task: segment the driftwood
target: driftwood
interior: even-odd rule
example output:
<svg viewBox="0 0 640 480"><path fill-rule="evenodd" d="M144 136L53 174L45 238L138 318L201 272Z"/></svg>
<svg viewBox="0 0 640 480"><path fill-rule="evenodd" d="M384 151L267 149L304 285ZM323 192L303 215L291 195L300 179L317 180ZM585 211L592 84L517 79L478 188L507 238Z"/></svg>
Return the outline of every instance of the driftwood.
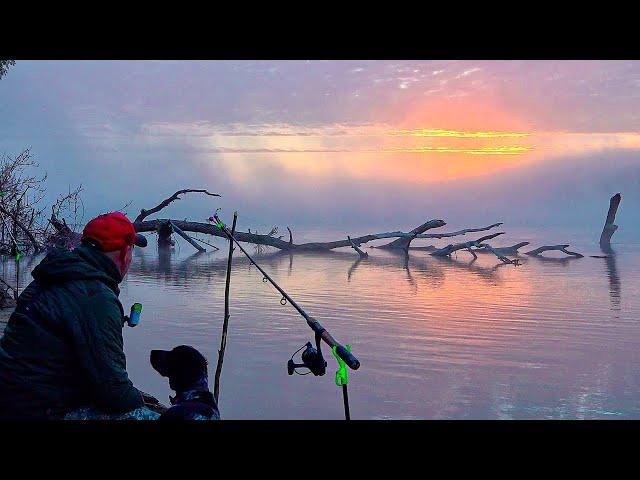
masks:
<svg viewBox="0 0 640 480"><path fill-rule="evenodd" d="M251 232L236 232L235 236L239 242L252 243L259 246L268 246L287 251L327 251L344 247L353 247L362 258L368 255L359 248L363 243L388 238L395 238L392 242L381 246L371 247L392 250L408 250L412 241L416 238L441 238L457 236L472 232L486 231L503 224L496 223L486 227L464 229L455 232L428 234L424 234L426 230L442 227L447 224L443 220L435 219L426 222L408 232L397 231L376 233L353 238L349 236L345 239L328 242L311 242L299 244L294 244L291 228L287 227L289 234L289 242L284 241L281 236L277 238L269 233L265 235ZM212 223L207 223L166 219L144 220L150 215L158 212L175 200L180 199L179 195L189 192L198 192L213 196L221 196L204 190L184 189L178 191L152 209L147 210L143 209L134 222L134 226L138 232L145 232L156 231L159 235L158 243L169 243L172 231L202 233L225 238L224 232ZM211 217L208 222L213 222Z"/></svg>
<svg viewBox="0 0 640 480"><path fill-rule="evenodd" d="M409 248L411 241L428 229L437 228L447 224L442 220L431 220L417 227L410 232L406 233L398 232L390 232L390 237L401 237L385 245L376 247L382 249L402 249L406 250ZM381 236L377 238L385 238Z"/></svg>
<svg viewBox="0 0 640 480"><path fill-rule="evenodd" d="M529 245L531 242L521 242L512 246L504 247L494 247L493 249L494 251L503 255L511 255L513 256L518 255L518 250L524 246ZM493 253L486 250L477 250L477 252L482 253Z"/></svg>
<svg viewBox="0 0 640 480"><path fill-rule="evenodd" d="M461 230L455 232L422 234L415 235L415 238L423 239L424 238L433 239L437 239L463 235L467 233L485 231L489 230L498 226L502 225L501 221L500 223L496 223L486 227L472 228ZM433 245L424 246L414 247L409 246L409 250L423 251L432 252L440 249ZM504 255L511 254L507 252L503 252Z"/></svg>
<svg viewBox="0 0 640 480"><path fill-rule="evenodd" d="M502 254L496 249L487 244L479 243L478 247L483 250L494 254L499 260L505 264L509 264L518 265L520 261L516 259L512 260L508 258Z"/></svg>
<svg viewBox="0 0 640 480"><path fill-rule="evenodd" d="M621 199L621 194L618 193L611 197L609 208L601 236L599 241L601 250L606 253L613 253L610 242L612 236L618 228L618 226L614 224L616 215Z"/></svg>
<svg viewBox="0 0 640 480"><path fill-rule="evenodd" d="M438 257L449 257L454 252L460 250L468 250L474 257L474 259L478 257L476 255L471 249L472 246L492 253L502 262L516 265L520 262L516 260L512 260L508 258L489 245L483 242L503 234L505 232L499 232L482 237L476 240L454 244L450 244L445 247L433 251L430 255Z"/></svg>
<svg viewBox="0 0 640 480"><path fill-rule="evenodd" d="M533 256L538 256L542 253L546 251L560 251L568 255L578 258L582 258L583 256L582 254L570 251L566 249L570 244L563 244L561 245L554 245L542 246L529 252L525 252L526 255Z"/></svg>
<svg viewBox="0 0 640 480"><path fill-rule="evenodd" d="M347 237L351 244L352 248L354 248L361 258L367 258L369 254L363 251L351 240L350 236Z"/></svg>
<svg viewBox="0 0 640 480"><path fill-rule="evenodd" d="M371 234L353 238L328 242L313 242L297 244L287 241L265 234L236 232L235 237L240 242L269 246L286 251L325 251L343 247L351 247L353 243L359 246L370 241L388 238L397 238L401 240L410 242L414 237L413 232L394 231ZM161 225L169 222L186 232L201 233L226 238L224 232L213 224L209 223L195 222L183 220L157 219L139 222L134 225L138 233L157 231ZM430 228L436 228L446 224L441 220L430 220L413 231L419 230L423 232ZM391 248L386 246L377 248Z"/></svg>
<svg viewBox="0 0 640 480"><path fill-rule="evenodd" d="M464 235L467 233L486 231L491 229L502 225L504 223L500 222L501 223L496 223L486 227L476 228L471 228L448 233L440 233L420 234L416 235L416 238L420 238L439 239L449 237Z"/></svg>
<svg viewBox="0 0 640 480"><path fill-rule="evenodd" d="M503 232L500 232L482 237L476 240L455 244L450 244L442 248L437 249L430 255L437 256L450 256L454 252L458 250L471 248L472 247L478 247L478 243L479 244L485 241L496 237L505 233Z"/></svg>

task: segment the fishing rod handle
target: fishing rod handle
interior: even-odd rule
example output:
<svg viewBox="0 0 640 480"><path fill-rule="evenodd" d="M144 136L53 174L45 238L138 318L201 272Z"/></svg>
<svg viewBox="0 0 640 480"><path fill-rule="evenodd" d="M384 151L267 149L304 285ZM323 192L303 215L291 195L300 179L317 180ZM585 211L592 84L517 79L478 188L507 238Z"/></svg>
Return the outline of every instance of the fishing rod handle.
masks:
<svg viewBox="0 0 640 480"><path fill-rule="evenodd" d="M360 363L358 359L347 350L343 345L337 344L336 347L336 353L351 369L356 370L360 367Z"/></svg>
<svg viewBox="0 0 640 480"><path fill-rule="evenodd" d="M360 363L358 359L342 345L335 340L329 333L317 320L309 316L306 318L309 326L318 334L319 334L323 341L328 344L330 348L336 347L336 353L351 369L356 370L360 367Z"/></svg>

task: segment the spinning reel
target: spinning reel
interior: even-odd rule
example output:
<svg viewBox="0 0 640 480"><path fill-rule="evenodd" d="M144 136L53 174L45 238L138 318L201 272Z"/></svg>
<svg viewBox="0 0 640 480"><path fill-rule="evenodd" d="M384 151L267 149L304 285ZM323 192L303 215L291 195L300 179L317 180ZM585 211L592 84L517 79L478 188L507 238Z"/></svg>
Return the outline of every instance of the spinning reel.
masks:
<svg viewBox="0 0 640 480"><path fill-rule="evenodd" d="M320 342L321 338L320 335L316 334L315 339L317 348L314 348L310 342L307 343L293 354L287 364L288 375L292 375L294 373L301 375L305 375L312 373L316 376L323 376L326 372L327 363L323 357ZM298 364L295 363L293 357L304 348L304 350L301 355L302 363ZM296 370L300 368L305 368L310 371L306 373L301 373Z"/></svg>

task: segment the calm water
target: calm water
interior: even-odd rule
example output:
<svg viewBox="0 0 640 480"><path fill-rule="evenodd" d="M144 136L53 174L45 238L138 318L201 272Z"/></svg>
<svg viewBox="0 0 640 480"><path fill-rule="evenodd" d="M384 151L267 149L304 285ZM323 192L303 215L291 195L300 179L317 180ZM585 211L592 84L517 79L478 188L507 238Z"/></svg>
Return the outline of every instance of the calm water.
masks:
<svg viewBox="0 0 640 480"><path fill-rule="evenodd" d="M412 252L407 262L402 255L369 249L370 258L361 261L348 249L330 254L264 254L256 257L285 290L341 342L351 344L362 365L358 371L350 371L349 389L352 419L441 419L640 418L640 243L618 240L616 259L537 260L524 256L522 266L498 266L495 257L481 254L475 263L466 251L449 260L430 257L426 252ZM326 348L328 371L326 377L287 375L286 364L292 353L312 338L310 329L290 305L280 306L280 295L236 249L231 286L231 319L221 387L220 409L225 419L343 419L341 390L332 381L337 364ZM129 276L123 284L121 298L126 310L135 300L144 303L141 325L124 331L128 368L135 384L168 404L169 386L148 364L148 350L190 343L210 358L210 378L213 383L223 317L226 243L216 239L220 252L192 255L193 248L182 242L174 253L159 255L153 240L147 251L137 250ZM572 243L570 249L597 255L597 233L519 231L493 243L498 246L530 240L533 247L551 243ZM26 259L23 280L36 261L29 266Z"/></svg>

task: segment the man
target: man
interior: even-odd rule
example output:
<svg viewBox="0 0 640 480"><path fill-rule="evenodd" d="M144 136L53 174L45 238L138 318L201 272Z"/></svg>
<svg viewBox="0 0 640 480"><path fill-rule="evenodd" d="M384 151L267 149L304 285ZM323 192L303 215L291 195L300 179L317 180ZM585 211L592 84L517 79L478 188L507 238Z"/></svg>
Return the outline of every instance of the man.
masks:
<svg viewBox="0 0 640 480"><path fill-rule="evenodd" d="M99 412L98 418L136 418L144 405L143 394L134 387L127 375L122 333L125 320L123 307L118 298L120 284L129 269L134 246L146 247L146 238L136 233L132 223L119 211L93 218L84 228L81 245L72 251L56 250L47 255L32 272L34 280L21 294L0 343L0 419L33 419L62 418L73 410Z"/></svg>

